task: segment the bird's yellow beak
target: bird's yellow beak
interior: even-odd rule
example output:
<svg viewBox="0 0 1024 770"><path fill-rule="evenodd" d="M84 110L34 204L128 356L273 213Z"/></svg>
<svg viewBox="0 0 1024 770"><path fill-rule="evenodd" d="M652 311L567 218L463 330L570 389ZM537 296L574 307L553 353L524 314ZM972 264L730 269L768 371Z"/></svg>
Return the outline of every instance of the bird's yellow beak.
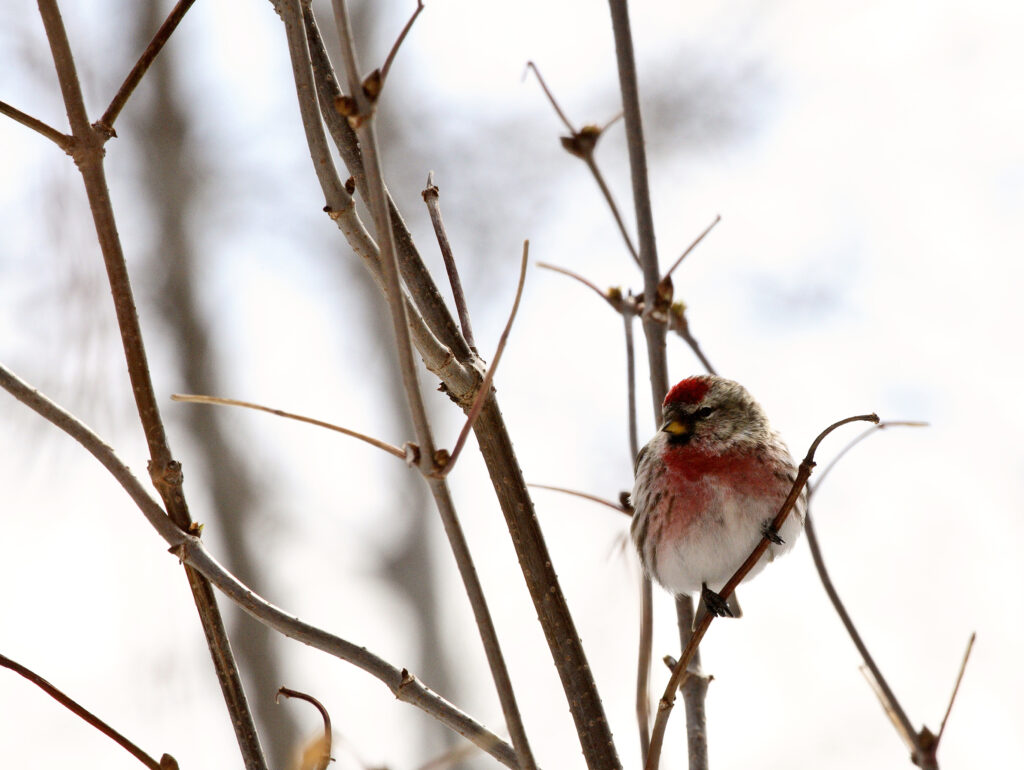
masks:
<svg viewBox="0 0 1024 770"><path fill-rule="evenodd" d="M677 420L668 421L663 427L661 431L674 435L686 435L692 432L692 426L688 423Z"/></svg>

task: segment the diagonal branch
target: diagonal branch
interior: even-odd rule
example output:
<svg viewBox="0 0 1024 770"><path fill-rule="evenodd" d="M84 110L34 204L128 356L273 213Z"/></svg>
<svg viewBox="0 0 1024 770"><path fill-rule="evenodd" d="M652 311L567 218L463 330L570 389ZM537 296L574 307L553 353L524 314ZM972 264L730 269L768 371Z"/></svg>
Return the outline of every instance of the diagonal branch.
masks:
<svg viewBox="0 0 1024 770"><path fill-rule="evenodd" d="M371 100L359 83L359 64L345 0L333 0L334 13L355 113L348 116L360 142L368 191L367 201L373 216L385 281L385 287L395 340L399 367L421 455L417 466L424 475L434 497L472 608L505 718L522 770L532 770L536 767L489 609L445 479L437 475L437 454L420 386L403 294L389 199L384 183Z"/></svg>
<svg viewBox="0 0 1024 770"><path fill-rule="evenodd" d="M688 669L700 643L714 619L712 613L706 613L697 624L688 643L676 665L660 702L651 739L650 753L645 766L646 770L657 770L666 727L675 699L675 693L687 678L691 678ZM778 531L795 505L815 465L814 456L820 443L832 432L843 425L856 421L879 422L876 414L849 417L834 423L819 434L812 443L806 456L802 461L790 492L773 521L766 531ZM721 590L720 595L726 600L758 562L771 545L766 534Z"/></svg>
<svg viewBox="0 0 1024 770"><path fill-rule="evenodd" d="M470 717L424 686L405 670L396 668L362 647L308 624L272 605L234 577L209 554L200 539L177 528L130 470L101 438L78 419L0 365L0 387L77 441L105 467L122 487L161 537L171 546L170 550L191 568L196 570L251 616L283 634L355 665L385 683L400 700L411 703L473 742L507 766L516 770L519 766L512 748Z"/></svg>
<svg viewBox="0 0 1024 770"><path fill-rule="evenodd" d="M114 741L151 770L178 770L177 762L168 754L164 754L160 761L155 760L129 739L43 678L26 667L0 654L0 665L9 669L20 675L37 686L84 721Z"/></svg>
<svg viewBox="0 0 1024 770"><path fill-rule="evenodd" d="M149 68L195 1L196 0L179 0L127 76L105 112L95 127L109 136L115 136L114 123L129 98Z"/></svg>
<svg viewBox="0 0 1024 770"><path fill-rule="evenodd" d="M31 116L4 102L0 101L0 113L33 130L55 143L66 153L71 153L74 142L72 137L62 133L43 121Z"/></svg>
<svg viewBox="0 0 1024 770"><path fill-rule="evenodd" d="M595 155L596 145L603 132L615 122L619 116L615 117L603 127L589 125L578 131L573 126L544 80L535 62L527 61L527 69L533 71L542 89L556 113L570 133L570 137L562 137L562 144L566 151L585 162L607 203L628 250L636 263L640 264L639 255L612 194L596 162Z"/></svg>
<svg viewBox="0 0 1024 770"><path fill-rule="evenodd" d="M380 78L382 83L386 80L392 64L401 46L416 20L424 8L423 0L417 0L417 6L412 14L404 26L388 54L380 70Z"/></svg>
<svg viewBox="0 0 1024 770"><path fill-rule="evenodd" d="M510 332L518 311L524 287L528 262L529 241L524 241L519 279L512 308L508 320L500 337L494 356L485 376L475 400L468 413L467 418L451 453L437 472L446 477L451 471L467 440L469 433L481 411L485 400L491 389L494 377L505 348Z"/></svg>
<svg viewBox="0 0 1024 770"><path fill-rule="evenodd" d="M422 192L422 196L425 201L449 279L463 335L472 352L477 352L471 326L471 322L468 307L457 267L441 214L439 200L439 188L435 185L432 171L428 173L427 186Z"/></svg>
<svg viewBox="0 0 1024 770"><path fill-rule="evenodd" d="M138 317L103 166L103 133L90 126L72 52L56 0L38 0L39 9L52 53L63 98L75 142L73 156L83 179L109 282L133 392L150 456L149 469L150 479L161 495L170 525L187 532L192 523L182 486L181 466L172 456L157 404ZM186 573L244 763L248 770L265 770L266 763L219 609L209 583L193 569L186 567Z"/></svg>

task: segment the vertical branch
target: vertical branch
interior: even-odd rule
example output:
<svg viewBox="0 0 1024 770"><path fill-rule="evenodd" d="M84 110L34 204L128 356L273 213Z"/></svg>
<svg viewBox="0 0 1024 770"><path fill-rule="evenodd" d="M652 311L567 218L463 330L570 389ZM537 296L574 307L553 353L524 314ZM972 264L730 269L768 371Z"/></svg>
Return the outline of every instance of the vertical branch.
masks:
<svg viewBox="0 0 1024 770"><path fill-rule="evenodd" d="M646 763L650 744L650 700L649 691L653 642L653 596L651 579L645 574L641 574L641 615L639 629L635 707L640 742L642 763ZM634 461L639 452L639 447L636 412L635 357L633 334L634 304L627 302L621 303L625 334L627 373L628 427L630 456Z"/></svg>
<svg viewBox="0 0 1024 770"><path fill-rule="evenodd" d="M666 352L666 320L656 317L669 309L658 307L664 301L659 289L660 277L647 170L647 165L634 52L627 0L609 0L623 108L637 227L640 263L644 278L644 301L643 324L647 343L654 422L658 424L661 414L661 404L668 390L668 376ZM682 689L688 718L688 749L690 770L707 769L707 755L704 704L707 683L702 676L690 676ZM693 604L690 596L677 596L677 616L682 648L686 649L693 617ZM699 659L694 658L694 666L699 668Z"/></svg>
<svg viewBox="0 0 1024 770"><path fill-rule="evenodd" d="M446 481L438 474L435 446L420 387L402 288L388 196L384 183L373 118L373 101L368 90L359 81L359 67L345 0L334 0L333 5L355 113L349 117L360 141L368 191L368 201L374 220L402 379L420 450L418 466L426 478L436 503L471 604L520 766L523 770L535 770L535 764L490 613ZM292 2L295 21L300 19L297 3Z"/></svg>
<svg viewBox="0 0 1024 770"><path fill-rule="evenodd" d="M82 175L107 273L133 391L150 454L149 470L151 478L163 500L168 516L181 530L188 531L192 523L182 488L181 465L172 457L156 400L134 299L103 168L103 137L89 122L73 57L56 0L37 0L52 53L75 144L73 157ZM255 770L264 770L266 764L219 610L209 583L193 568L185 567L186 573L246 767Z"/></svg>

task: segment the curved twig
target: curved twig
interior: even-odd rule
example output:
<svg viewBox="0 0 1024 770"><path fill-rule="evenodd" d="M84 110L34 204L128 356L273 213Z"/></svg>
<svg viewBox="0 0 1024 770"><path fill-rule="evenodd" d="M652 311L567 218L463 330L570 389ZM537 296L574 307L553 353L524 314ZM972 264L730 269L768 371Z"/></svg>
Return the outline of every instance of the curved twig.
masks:
<svg viewBox="0 0 1024 770"><path fill-rule="evenodd" d="M294 698L306 701L315 707L321 715L324 725L323 737L314 745L319 751L320 756L316 760L315 770L326 770L332 759L332 750L333 734L330 716L327 710L320 701L308 694L281 686L278 691L276 700L283 696L289 698Z"/></svg>
<svg viewBox="0 0 1024 770"><path fill-rule="evenodd" d="M171 394L171 400L180 402L235 406L262 411L278 416L310 424L332 430L357 439L389 453L401 459L407 459L407 453L401 448L359 432L336 425L325 421L246 401L206 395L186 394Z"/></svg>
<svg viewBox="0 0 1024 770"><path fill-rule="evenodd" d="M534 483L529 483L529 487L558 492L588 500L608 507L618 512L631 516L633 511L625 508L621 505L600 497L586 493L561 487Z"/></svg>

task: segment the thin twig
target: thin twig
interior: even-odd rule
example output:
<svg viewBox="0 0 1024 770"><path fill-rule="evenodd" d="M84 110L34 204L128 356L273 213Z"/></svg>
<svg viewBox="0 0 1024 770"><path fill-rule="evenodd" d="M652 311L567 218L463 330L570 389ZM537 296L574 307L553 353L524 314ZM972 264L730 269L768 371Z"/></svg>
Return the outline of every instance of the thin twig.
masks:
<svg viewBox="0 0 1024 770"><path fill-rule="evenodd" d="M660 702L652 734L650 752L645 766L646 770L657 770L667 724L675 699L675 693L688 675L688 669L693 655L714 619L712 613L706 613L698 623L674 670ZM820 443L832 432L843 425L856 421L866 421L879 422L876 414L849 417L836 422L820 433L812 443L799 468L790 492L767 531L778 531L795 505L815 465L814 456ZM723 599L728 599L739 584L760 560L771 544L766 534L721 590L720 594Z"/></svg>
<svg viewBox="0 0 1024 770"><path fill-rule="evenodd" d="M385 683L399 699L414 705L473 742L507 766L516 770L519 766L515 754L510 746L471 718L425 687L407 672L390 665L360 645L354 644L304 622L271 604L235 578L208 553L199 539L178 529L130 470L117 456L112 448L82 422L0 365L0 387L77 441L112 474L157 532L183 561L203 575L232 601L257 620L289 637L353 664Z"/></svg>
<svg viewBox="0 0 1024 770"><path fill-rule="evenodd" d="M893 427L928 427L929 423L918 421L882 421L877 424L869 427L840 450L830 462L818 473L817 482L813 485L808 484L808 498L812 497L820 488L824 481L842 458L862 441L886 428Z"/></svg>
<svg viewBox="0 0 1024 770"><path fill-rule="evenodd" d="M609 293L602 290L595 284L582 276L566 268L543 262L538 262L537 267L550 270L570 277L585 285L607 301L609 301Z"/></svg>
<svg viewBox="0 0 1024 770"><path fill-rule="evenodd" d="M588 762L592 768L619 768L608 722L589 666L542 533L496 398L489 394L474 429L519 562L561 682ZM395 227L403 278L422 316L424 336L418 336L414 325L415 342L429 369L442 380L444 391L465 409L469 409L480 385L476 362L417 251L393 203L389 200L391 220ZM303 22L316 67L319 100L333 108L335 97L342 97L308 3L303 8ZM351 125L324 107L324 117L335 137L341 140L341 152L355 178L356 189L368 188L362 153ZM275 6L281 9L286 27L293 22L292 0L275 0ZM346 219L338 218L338 225L348 236ZM373 208L369 189L362 194ZM510 726L513 742L517 740L514 726Z"/></svg>
<svg viewBox="0 0 1024 770"><path fill-rule="evenodd" d="M604 131L622 116L621 112L609 121L604 127L586 126L578 132L565 114L541 75L539 68L530 60L527 64L527 69L533 71L541 87L557 114L572 136L562 138L563 147L571 154L583 160L594 178L612 214L617 226L634 261L639 265L639 255L612 194L596 162L594 155L597 142Z"/></svg>
<svg viewBox="0 0 1024 770"><path fill-rule="evenodd" d="M114 124L122 109L148 69L196 0L179 0L159 29L127 76L105 112L97 124L97 128L111 136L116 136Z"/></svg>
<svg viewBox="0 0 1024 770"><path fill-rule="evenodd" d="M886 710L894 716L902 732L907 736L916 736L916 732L908 717L867 648L836 590L824 563L813 522L813 517L808 513L805 517L804 529L813 560L821 582L833 606L843 625L869 670L879 689Z"/></svg>
<svg viewBox="0 0 1024 770"><path fill-rule="evenodd" d="M479 380L466 364L474 358L416 248L411 235L392 198L387 195L402 275L416 311L410 310L414 340L429 369L444 381L449 394L461 404L471 399ZM324 121L359 194L367 202L368 191L361 149L354 129L336 107L345 98L329 58L310 3L303 2L301 23L304 29L312 65L318 103ZM338 216L333 212L328 212L358 254L365 256L367 242L372 245L373 258L364 260L379 287L384 291L376 245L369 237L353 212ZM275 0L287 25L293 23L291 5Z"/></svg>
<svg viewBox="0 0 1024 770"><path fill-rule="evenodd" d="M574 136L578 133L573 125L561 108L558 102L548 87L538 68L533 61L528 61L525 68L532 70L542 89L556 113L567 129ZM525 79L526 73L524 72L523 78Z"/></svg>
<svg viewBox="0 0 1024 770"><path fill-rule="evenodd" d="M423 0L417 0L417 7L409 19L404 26L386 58L380 70L381 78L381 82L386 81L389 71L398 51L417 18L424 8Z"/></svg>
<svg viewBox="0 0 1024 770"><path fill-rule="evenodd" d="M470 317L466 300L457 267L440 210L439 197L439 189L434 182L433 171L429 171L426 188L421 193L427 207L449 279L457 312L460 322L462 333L471 350L476 354L477 350L472 331Z"/></svg>
<svg viewBox="0 0 1024 770"><path fill-rule="evenodd" d="M635 707L641 752L641 763L646 763L650 742L650 680L653 651L653 595L651 579L642 572L640 578L641 608L638 641ZM632 303L623 303L622 315L624 323L627 378L627 412L629 455L634 462L639 452L639 444L636 408L635 353L633 335L633 324L635 313L630 311Z"/></svg>
<svg viewBox="0 0 1024 770"><path fill-rule="evenodd" d="M0 101L0 113L33 130L52 141L67 153L71 152L74 142L73 137L62 133L44 122L19 110L5 102Z"/></svg>
<svg viewBox="0 0 1024 770"><path fill-rule="evenodd" d="M24 666L0 654L0 665L17 673L37 686L84 721L110 738L145 765L153 770L159 770L171 767L177 768L177 764L170 755L164 754L164 760L158 761L151 757L129 739L43 678ZM168 760L174 763L169 765Z"/></svg>
<svg viewBox="0 0 1024 770"><path fill-rule="evenodd" d="M466 443L468 436L476 421L490 391L497 368L503 354L510 332L518 311L524 287L528 263L529 241L524 241L519 278L512 308L508 320L500 337L495 353L472 406L467 414L467 418L452 451L440 470L440 475L447 476L453 468L457 459Z"/></svg>
<svg viewBox="0 0 1024 770"><path fill-rule="evenodd" d="M935 739L936 747L942 738L954 703L966 670L966 667L976 639L976 633L972 632L965 650L959 671L945 713L941 722L939 731Z"/></svg>
<svg viewBox="0 0 1024 770"><path fill-rule="evenodd" d="M314 425L338 432L357 439L389 453L401 459L407 459L407 453L401 448L359 432L317 419L246 401L205 395L185 394L171 394L171 400L179 402L236 406L262 411L278 416Z"/></svg>
<svg viewBox="0 0 1024 770"><path fill-rule="evenodd" d="M103 166L104 133L90 125L72 52L56 0L37 0L54 61L66 111L75 142L73 156L84 182L107 274L135 401L150 454L149 471L151 481L160 493L169 521L181 530L188 531L192 523L182 485L181 465L173 458L157 403L137 312ZM188 566L185 570L246 770L265 770L266 762L219 609L209 583Z"/></svg>
<svg viewBox="0 0 1024 770"><path fill-rule="evenodd" d="M608 507L618 512L631 516L633 511L625 508L621 505L600 497L586 493L561 487L534 483L529 483L529 487L558 492L588 500Z"/></svg>
<svg viewBox="0 0 1024 770"><path fill-rule="evenodd" d="M281 696L303 700L313 705L320 712L324 725L323 738L317 742L317 748L321 750L314 770L326 770L331 760L333 734L330 716L327 710L320 701L308 694L281 686L278 691L276 700Z"/></svg>
<svg viewBox="0 0 1024 770"><path fill-rule="evenodd" d="M663 282L669 278L674 271L682 262L702 241L721 220L721 215L719 214L714 219L683 252L680 256L665 273L661 280Z"/></svg>

